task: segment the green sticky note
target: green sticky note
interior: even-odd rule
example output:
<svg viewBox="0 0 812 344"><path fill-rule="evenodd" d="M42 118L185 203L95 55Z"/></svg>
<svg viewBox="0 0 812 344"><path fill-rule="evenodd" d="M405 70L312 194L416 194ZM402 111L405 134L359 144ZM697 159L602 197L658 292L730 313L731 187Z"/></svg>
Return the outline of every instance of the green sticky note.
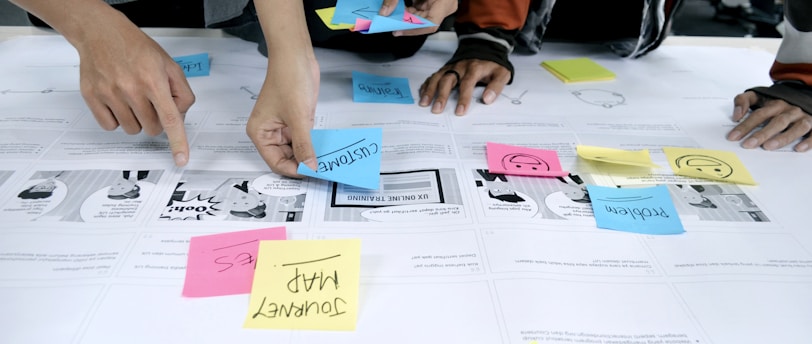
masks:
<svg viewBox="0 0 812 344"><path fill-rule="evenodd" d="M595 81L612 80L617 76L612 72L587 57L578 58L554 60L548 60L541 63L541 66L566 83L574 82Z"/></svg>

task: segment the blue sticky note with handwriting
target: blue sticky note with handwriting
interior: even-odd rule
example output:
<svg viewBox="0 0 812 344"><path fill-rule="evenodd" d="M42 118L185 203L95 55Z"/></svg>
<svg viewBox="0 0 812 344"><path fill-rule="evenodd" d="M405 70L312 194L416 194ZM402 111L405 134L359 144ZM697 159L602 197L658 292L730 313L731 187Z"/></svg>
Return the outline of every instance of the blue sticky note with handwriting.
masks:
<svg viewBox="0 0 812 344"><path fill-rule="evenodd" d="M383 4L383 0L337 0L334 13L331 24L355 24L357 19L374 20ZM389 17L392 18L404 18L406 12L404 1L399 1L394 11Z"/></svg>
<svg viewBox="0 0 812 344"><path fill-rule="evenodd" d="M380 172L382 148L382 128L354 128L352 129L315 129L311 131L311 138L318 162L318 167L315 172L305 165L300 163L297 170L299 174L367 189L378 189L380 185Z"/></svg>
<svg viewBox="0 0 812 344"><path fill-rule="evenodd" d="M684 229L675 208L671 197L666 186L662 185L653 187L637 188L621 188L586 185L592 205L595 218L599 228L611 229L644 234L676 234L683 233Z"/></svg>
<svg viewBox="0 0 812 344"><path fill-rule="evenodd" d="M414 100L411 94L408 78L381 76L354 71L352 72L353 88L353 102L378 103L414 104Z"/></svg>
<svg viewBox="0 0 812 344"><path fill-rule="evenodd" d="M404 30L408 30L427 27L438 26L435 24L422 17L410 13L407 17L401 18L394 18L391 16L385 17L376 15L372 20L369 29L360 32L369 34L374 33L388 32Z"/></svg>
<svg viewBox="0 0 812 344"><path fill-rule="evenodd" d="M198 54L175 57L173 57L174 61L180 65L184 73L187 77L206 76L210 75L210 65L208 52Z"/></svg>

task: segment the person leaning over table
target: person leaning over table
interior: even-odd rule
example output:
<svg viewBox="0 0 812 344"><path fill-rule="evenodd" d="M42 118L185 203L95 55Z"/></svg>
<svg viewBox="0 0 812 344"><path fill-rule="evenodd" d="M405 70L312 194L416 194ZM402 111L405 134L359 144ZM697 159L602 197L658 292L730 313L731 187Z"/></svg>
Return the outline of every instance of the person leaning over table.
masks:
<svg viewBox="0 0 812 344"><path fill-rule="evenodd" d="M485 85L481 101L486 104L492 104L514 77L514 70L508 56L514 52L529 54L539 53L543 40L562 40L572 42L599 43L605 44L621 57L637 58L657 48L665 37L676 9L681 5L681 0L632 0L616 1L594 0L466 0L460 2L454 25L459 44L451 59L421 85L419 106L430 106L433 113L443 113L453 90L458 89L459 95L454 114L463 116L469 109L476 85Z"/></svg>
<svg viewBox="0 0 812 344"><path fill-rule="evenodd" d="M731 141L742 141L741 146L749 149L760 147L766 150L777 150L801 139L792 149L799 152L809 151L812 146L812 90L812 0L784 0L785 31L782 42L769 72L774 84L768 87L754 87L734 97L734 109L732 119L740 123L728 133L727 139Z"/></svg>
<svg viewBox="0 0 812 344"><path fill-rule="evenodd" d="M62 34L76 49L80 58L80 87L83 98L102 129L113 130L120 126L129 135L143 131L151 136L166 132L175 164L182 167L189 161L189 149L184 124L184 115L195 101L195 97L180 67L157 42L148 36L123 12L141 10L141 18L164 17L163 10L171 10L178 21L193 22L184 17L199 14L207 27L224 27L243 38L259 42L260 51L269 58L264 82L247 123L246 131L263 159L275 173L295 177L300 161L314 170L317 164L310 137L319 89L320 73L312 44L361 50L379 47L391 50L396 57L407 56L417 51L426 37L396 38L392 34L364 35L357 33L329 33L313 10L336 5L334 0L267 0L252 2L248 0L171 0L157 1L107 0L120 5L114 7L101 0L10 0ZM457 0L417 0L408 10L438 23L457 9ZM383 0L379 14L388 15L392 13L399 0ZM422 35L436 31L436 27L402 32L402 36Z"/></svg>

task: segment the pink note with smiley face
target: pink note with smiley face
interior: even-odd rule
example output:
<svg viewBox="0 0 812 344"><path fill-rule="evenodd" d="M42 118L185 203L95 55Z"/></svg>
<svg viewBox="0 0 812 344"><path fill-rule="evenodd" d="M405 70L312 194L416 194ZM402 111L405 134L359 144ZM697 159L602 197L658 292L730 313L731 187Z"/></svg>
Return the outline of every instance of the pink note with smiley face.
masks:
<svg viewBox="0 0 812 344"><path fill-rule="evenodd" d="M538 149L488 142L486 145L486 151L488 167L490 173L498 173L512 175L551 177L566 176L570 173L563 170L556 152L551 150Z"/></svg>

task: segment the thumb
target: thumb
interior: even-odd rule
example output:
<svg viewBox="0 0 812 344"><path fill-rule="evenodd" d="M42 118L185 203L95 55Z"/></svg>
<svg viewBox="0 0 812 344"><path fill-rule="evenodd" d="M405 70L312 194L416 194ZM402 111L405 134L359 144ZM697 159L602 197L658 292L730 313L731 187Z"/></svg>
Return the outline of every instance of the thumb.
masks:
<svg viewBox="0 0 812 344"><path fill-rule="evenodd" d="M291 144L296 161L302 163L311 169L315 171L318 165L317 158L312 143L311 135L312 125L308 126L303 123L298 123L300 124L290 126ZM307 121L302 121L306 123L312 123Z"/></svg>
<svg viewBox="0 0 812 344"><path fill-rule="evenodd" d="M383 16L388 16L392 14L398 4L399 0L384 0L382 5L378 13L378 15Z"/></svg>

